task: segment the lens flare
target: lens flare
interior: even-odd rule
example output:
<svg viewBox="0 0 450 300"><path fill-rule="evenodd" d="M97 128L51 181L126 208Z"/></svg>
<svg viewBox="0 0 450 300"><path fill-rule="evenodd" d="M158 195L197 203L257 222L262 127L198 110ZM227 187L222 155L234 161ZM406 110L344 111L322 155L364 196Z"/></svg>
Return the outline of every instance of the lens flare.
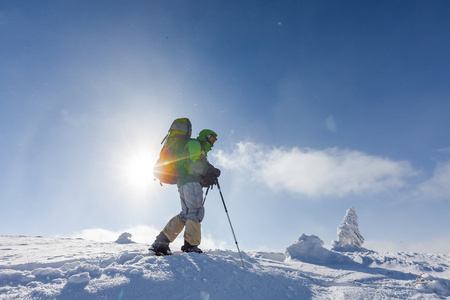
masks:
<svg viewBox="0 0 450 300"><path fill-rule="evenodd" d="M153 170L154 160L152 156L147 153L141 152L143 153L137 153L131 156L126 164L125 173L127 185L137 190L142 190L148 188L154 177L153 174Z"/></svg>

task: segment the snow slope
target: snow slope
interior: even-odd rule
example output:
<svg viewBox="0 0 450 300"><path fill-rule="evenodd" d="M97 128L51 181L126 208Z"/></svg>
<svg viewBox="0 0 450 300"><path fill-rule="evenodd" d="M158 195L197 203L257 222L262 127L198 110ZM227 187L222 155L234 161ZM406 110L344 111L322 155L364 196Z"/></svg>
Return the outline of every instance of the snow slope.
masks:
<svg viewBox="0 0 450 300"><path fill-rule="evenodd" d="M244 251L243 256L245 268L242 267L238 252L230 250L210 250L205 254L182 254L169 257L146 256L148 245L132 243L102 243L78 239L16 236L0 236L0 299L450 299L450 256L413 253L377 253L372 251L346 252L335 252L323 248L319 238L304 236L290 246L286 252L272 252Z"/></svg>

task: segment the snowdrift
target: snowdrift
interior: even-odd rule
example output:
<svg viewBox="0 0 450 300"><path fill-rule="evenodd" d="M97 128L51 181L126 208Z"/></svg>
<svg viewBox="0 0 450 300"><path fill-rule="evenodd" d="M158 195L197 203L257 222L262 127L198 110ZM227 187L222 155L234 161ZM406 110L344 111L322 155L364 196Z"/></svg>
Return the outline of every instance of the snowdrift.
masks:
<svg viewBox="0 0 450 300"><path fill-rule="evenodd" d="M237 252L229 250L206 250L206 254L181 254L168 257L147 256L147 245L124 242L130 240L126 235L117 242L103 243L77 239L13 236L0 236L0 299L446 299L450 294L450 256L412 253L377 253L372 251L336 252L325 249L321 240L314 236L302 235L299 240L286 249L286 255L281 251L267 252L243 251L244 269Z"/></svg>
<svg viewBox="0 0 450 300"><path fill-rule="evenodd" d="M341 263L351 263L351 259L341 254L328 250L323 247L324 242L317 237L313 235L309 236L303 234L298 241L289 246L286 250L286 257L289 259L296 259L304 262L313 263L311 264L332 265Z"/></svg>

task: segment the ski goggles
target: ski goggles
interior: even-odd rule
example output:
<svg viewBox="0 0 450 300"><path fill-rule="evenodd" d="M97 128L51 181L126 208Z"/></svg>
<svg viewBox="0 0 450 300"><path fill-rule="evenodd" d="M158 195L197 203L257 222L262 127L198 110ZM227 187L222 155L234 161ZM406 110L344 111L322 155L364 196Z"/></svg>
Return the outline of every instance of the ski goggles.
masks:
<svg viewBox="0 0 450 300"><path fill-rule="evenodd" d="M206 135L206 138L208 142L209 142L212 147L217 140L217 137L213 135L209 134L211 135Z"/></svg>

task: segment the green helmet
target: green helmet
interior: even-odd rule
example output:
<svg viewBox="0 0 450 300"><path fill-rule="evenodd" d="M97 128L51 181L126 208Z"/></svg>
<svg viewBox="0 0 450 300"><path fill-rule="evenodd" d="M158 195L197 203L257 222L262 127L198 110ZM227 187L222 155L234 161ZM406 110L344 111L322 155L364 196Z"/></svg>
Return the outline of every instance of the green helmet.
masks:
<svg viewBox="0 0 450 300"><path fill-rule="evenodd" d="M203 129L199 134L197 138L197 140L204 142L205 148L206 151L210 151L217 139L217 133L214 132L214 131L207 129Z"/></svg>

